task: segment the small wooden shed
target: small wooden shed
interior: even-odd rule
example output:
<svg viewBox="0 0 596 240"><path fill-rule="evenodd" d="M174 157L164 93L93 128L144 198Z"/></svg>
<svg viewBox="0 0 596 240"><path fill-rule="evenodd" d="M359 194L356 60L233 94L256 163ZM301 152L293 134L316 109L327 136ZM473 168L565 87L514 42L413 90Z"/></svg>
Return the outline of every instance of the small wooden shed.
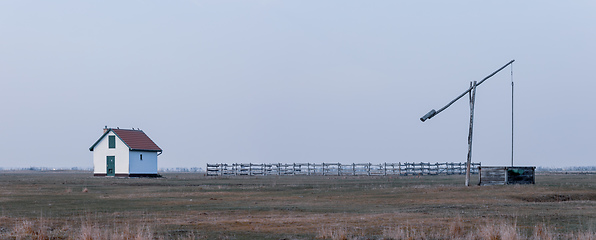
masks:
<svg viewBox="0 0 596 240"><path fill-rule="evenodd" d="M479 185L497 185L520 184L535 184L535 167L521 167L517 166L503 167L493 167L481 166L479 168L480 180Z"/></svg>
<svg viewBox="0 0 596 240"><path fill-rule="evenodd" d="M112 129L105 126L103 135L88 149L93 152L94 176L136 177L159 177L157 170L157 157L162 153L162 149L157 146L142 130L128 129Z"/></svg>

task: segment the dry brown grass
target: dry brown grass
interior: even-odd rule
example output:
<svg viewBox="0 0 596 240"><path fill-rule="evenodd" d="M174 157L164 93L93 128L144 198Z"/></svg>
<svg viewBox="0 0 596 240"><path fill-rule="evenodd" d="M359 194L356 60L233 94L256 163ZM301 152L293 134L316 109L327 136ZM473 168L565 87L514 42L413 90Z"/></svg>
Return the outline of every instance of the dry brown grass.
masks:
<svg viewBox="0 0 596 240"><path fill-rule="evenodd" d="M544 240L569 239L586 240L596 239L596 234L593 232L575 232L563 234L557 233L555 229L544 224L537 225L529 235L524 235L519 227L514 223L510 223L502 221L495 221L471 228L466 231L458 229L455 232L453 226L444 232L433 229L424 229L423 227L401 226L393 228L388 228L383 231L383 239L393 239L397 240L408 239L451 239L474 240L516 240L521 239ZM463 223L455 223L454 225L460 225ZM357 238L355 235L351 237Z"/></svg>
<svg viewBox="0 0 596 240"><path fill-rule="evenodd" d="M284 176L212 178L193 174L165 174L166 179L137 179L95 178L85 174L0 174L0 209L0 239L188 239L372 239L593 239L596 226L596 201L593 194L596 190L596 177L592 175L539 176L536 185L517 186L463 187L463 176L426 176L418 178L394 176L378 177Z"/></svg>
<svg viewBox="0 0 596 240"><path fill-rule="evenodd" d="M596 233L589 231L559 233L552 227L545 224L535 225L531 233L525 235L520 227L514 222L508 222L500 220L489 221L481 225L470 227L465 227L465 221L459 217L453 219L446 228L434 227L429 227L423 224L407 224L385 227L379 236L373 237L362 228L349 223L348 219L339 219L335 222L329 222L321 224L316 233L315 239L349 240L356 239L390 239L399 240L406 239L410 240L435 239L489 240L515 240L522 239L543 240L566 239L591 240L596 238ZM0 239L63 239L106 240L179 239L210 239L207 236L191 231L181 235L167 236L158 236L154 234L155 226L149 225L158 223L139 222L135 223L121 222L106 226L96 222L95 223L85 220L76 226L51 224L47 227L44 219L38 219L37 221L25 220L15 222L13 229L0 231ZM297 223L301 217L273 217L268 223L261 222L261 224L267 225L275 221L290 223ZM245 219L238 219L234 223L257 224L259 220L254 221ZM290 232L295 232L285 228L281 231ZM269 231L276 230L267 228L262 230ZM227 229L236 232L239 229ZM318 219L309 219L310 222Z"/></svg>
<svg viewBox="0 0 596 240"><path fill-rule="evenodd" d="M135 239L139 240L150 239L159 239L154 236L152 227L144 224L138 224L132 225L128 223L124 223L114 226L103 226L97 223L84 222L77 226L73 226L69 224L46 226L43 219L35 221L27 220L17 221L12 228L8 230L0 231L0 239L68 239L99 240L130 240Z"/></svg>

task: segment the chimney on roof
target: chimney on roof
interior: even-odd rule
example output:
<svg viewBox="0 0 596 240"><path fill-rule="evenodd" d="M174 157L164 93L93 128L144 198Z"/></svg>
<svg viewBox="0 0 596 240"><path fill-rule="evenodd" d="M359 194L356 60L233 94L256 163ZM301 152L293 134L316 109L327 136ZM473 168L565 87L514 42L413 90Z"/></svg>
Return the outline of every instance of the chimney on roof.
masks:
<svg viewBox="0 0 596 240"><path fill-rule="evenodd" d="M103 133L105 133L110 130L108 128L107 126L108 125L106 125L103 130Z"/></svg>

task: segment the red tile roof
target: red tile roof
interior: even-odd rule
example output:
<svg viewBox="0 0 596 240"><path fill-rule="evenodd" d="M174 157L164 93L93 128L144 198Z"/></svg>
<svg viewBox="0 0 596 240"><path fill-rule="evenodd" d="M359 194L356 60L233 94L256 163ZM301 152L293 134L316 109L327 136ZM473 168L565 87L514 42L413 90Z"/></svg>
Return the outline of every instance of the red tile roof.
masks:
<svg viewBox="0 0 596 240"><path fill-rule="evenodd" d="M157 146L142 130L120 129L108 129L115 133L129 148L131 150L154 151L162 152L162 149ZM109 131L105 131L107 132L90 148L91 152L95 146Z"/></svg>

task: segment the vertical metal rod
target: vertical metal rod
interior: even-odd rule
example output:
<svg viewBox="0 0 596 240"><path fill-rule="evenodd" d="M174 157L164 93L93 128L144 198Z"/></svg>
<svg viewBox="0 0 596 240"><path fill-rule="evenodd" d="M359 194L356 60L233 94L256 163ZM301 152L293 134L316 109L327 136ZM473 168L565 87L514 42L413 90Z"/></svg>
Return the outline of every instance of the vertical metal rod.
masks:
<svg viewBox="0 0 596 240"><path fill-rule="evenodd" d="M514 164L514 90L513 71L513 64L511 64L511 109L512 109L511 116L511 165L513 168Z"/></svg>
<svg viewBox="0 0 596 240"><path fill-rule="evenodd" d="M469 186L470 180L471 161L472 155L472 148L473 130L474 108L475 101L475 97L477 82L475 81L470 83L472 90L469 97L470 99L470 124L469 128L468 145L468 152L466 166L466 175L465 186Z"/></svg>

